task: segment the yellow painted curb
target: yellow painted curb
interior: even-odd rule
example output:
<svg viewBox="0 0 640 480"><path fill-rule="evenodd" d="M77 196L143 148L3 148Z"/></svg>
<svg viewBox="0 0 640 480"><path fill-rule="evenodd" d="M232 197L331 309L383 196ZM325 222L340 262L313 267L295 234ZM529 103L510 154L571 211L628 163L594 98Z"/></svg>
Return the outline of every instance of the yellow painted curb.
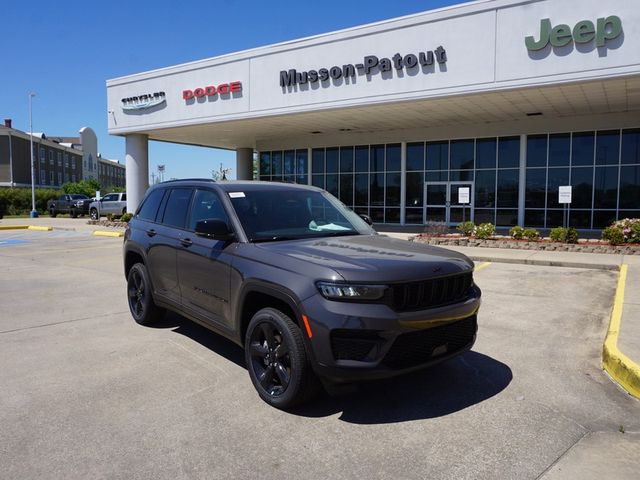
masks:
<svg viewBox="0 0 640 480"><path fill-rule="evenodd" d="M4 230L21 229L26 229L30 226L26 225L0 225L0 230Z"/></svg>
<svg viewBox="0 0 640 480"><path fill-rule="evenodd" d="M491 262L485 262L475 267L475 272L479 271L491 265L493 263Z"/></svg>
<svg viewBox="0 0 640 480"><path fill-rule="evenodd" d="M124 236L124 232L109 231L94 231L93 234L95 236L116 237L122 237Z"/></svg>
<svg viewBox="0 0 640 480"><path fill-rule="evenodd" d="M41 231L52 231L53 229L53 227L49 226L36 226L30 225L32 226L28 226L29 231L30 230Z"/></svg>
<svg viewBox="0 0 640 480"><path fill-rule="evenodd" d="M623 388L633 396L640 398L640 366L620 351L617 346L621 323L627 272L627 265L623 264L620 268L619 277L608 331L603 346L603 369Z"/></svg>

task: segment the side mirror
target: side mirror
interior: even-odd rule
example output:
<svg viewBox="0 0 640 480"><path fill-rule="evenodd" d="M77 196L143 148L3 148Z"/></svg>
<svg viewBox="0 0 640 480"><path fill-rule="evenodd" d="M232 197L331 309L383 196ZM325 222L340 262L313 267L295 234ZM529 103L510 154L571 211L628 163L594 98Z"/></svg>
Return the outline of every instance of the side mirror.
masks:
<svg viewBox="0 0 640 480"><path fill-rule="evenodd" d="M235 238L235 234L230 229L225 221L218 219L205 219L196 223L195 233L198 235L224 241L229 241Z"/></svg>
<svg viewBox="0 0 640 480"><path fill-rule="evenodd" d="M368 215L362 214L358 215L369 225L372 226L373 224L372 220L371 219Z"/></svg>

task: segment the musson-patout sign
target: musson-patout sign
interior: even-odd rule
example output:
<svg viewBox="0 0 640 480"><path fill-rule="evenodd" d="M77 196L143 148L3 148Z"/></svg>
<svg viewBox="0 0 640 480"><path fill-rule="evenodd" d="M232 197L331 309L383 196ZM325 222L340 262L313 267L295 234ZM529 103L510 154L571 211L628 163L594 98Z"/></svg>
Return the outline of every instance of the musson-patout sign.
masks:
<svg viewBox="0 0 640 480"><path fill-rule="evenodd" d="M436 62L441 65L447 62L446 50L442 46L438 46L435 50L422 52L416 54L410 53L403 56L399 53L394 54L391 58L384 57L380 58L375 55L368 55L364 56L361 63L337 65L305 71L299 71L295 69L281 70L279 74L280 86L284 88L307 83L325 82L331 79L335 81L344 78L354 78L358 75L370 75L392 71L393 69L400 71L404 69L411 70L419 68L431 68Z"/></svg>

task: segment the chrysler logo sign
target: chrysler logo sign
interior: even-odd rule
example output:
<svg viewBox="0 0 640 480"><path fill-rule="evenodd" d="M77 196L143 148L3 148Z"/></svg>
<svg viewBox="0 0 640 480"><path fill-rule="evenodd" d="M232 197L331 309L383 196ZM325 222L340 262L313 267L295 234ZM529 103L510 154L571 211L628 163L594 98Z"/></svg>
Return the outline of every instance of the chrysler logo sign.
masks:
<svg viewBox="0 0 640 480"><path fill-rule="evenodd" d="M166 104L166 97L165 92L154 92L156 93L145 94L137 96L122 98L122 110L129 111L142 110L161 105Z"/></svg>

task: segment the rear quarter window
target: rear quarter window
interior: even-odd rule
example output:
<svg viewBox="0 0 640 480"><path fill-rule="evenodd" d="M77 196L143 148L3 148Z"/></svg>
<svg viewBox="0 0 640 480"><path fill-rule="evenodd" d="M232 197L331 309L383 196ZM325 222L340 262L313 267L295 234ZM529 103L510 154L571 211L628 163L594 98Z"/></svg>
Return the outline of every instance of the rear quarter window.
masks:
<svg viewBox="0 0 640 480"><path fill-rule="evenodd" d="M149 221L155 221L156 215L164 194L164 190L159 189L150 193L146 198L140 208L137 215L138 218Z"/></svg>

